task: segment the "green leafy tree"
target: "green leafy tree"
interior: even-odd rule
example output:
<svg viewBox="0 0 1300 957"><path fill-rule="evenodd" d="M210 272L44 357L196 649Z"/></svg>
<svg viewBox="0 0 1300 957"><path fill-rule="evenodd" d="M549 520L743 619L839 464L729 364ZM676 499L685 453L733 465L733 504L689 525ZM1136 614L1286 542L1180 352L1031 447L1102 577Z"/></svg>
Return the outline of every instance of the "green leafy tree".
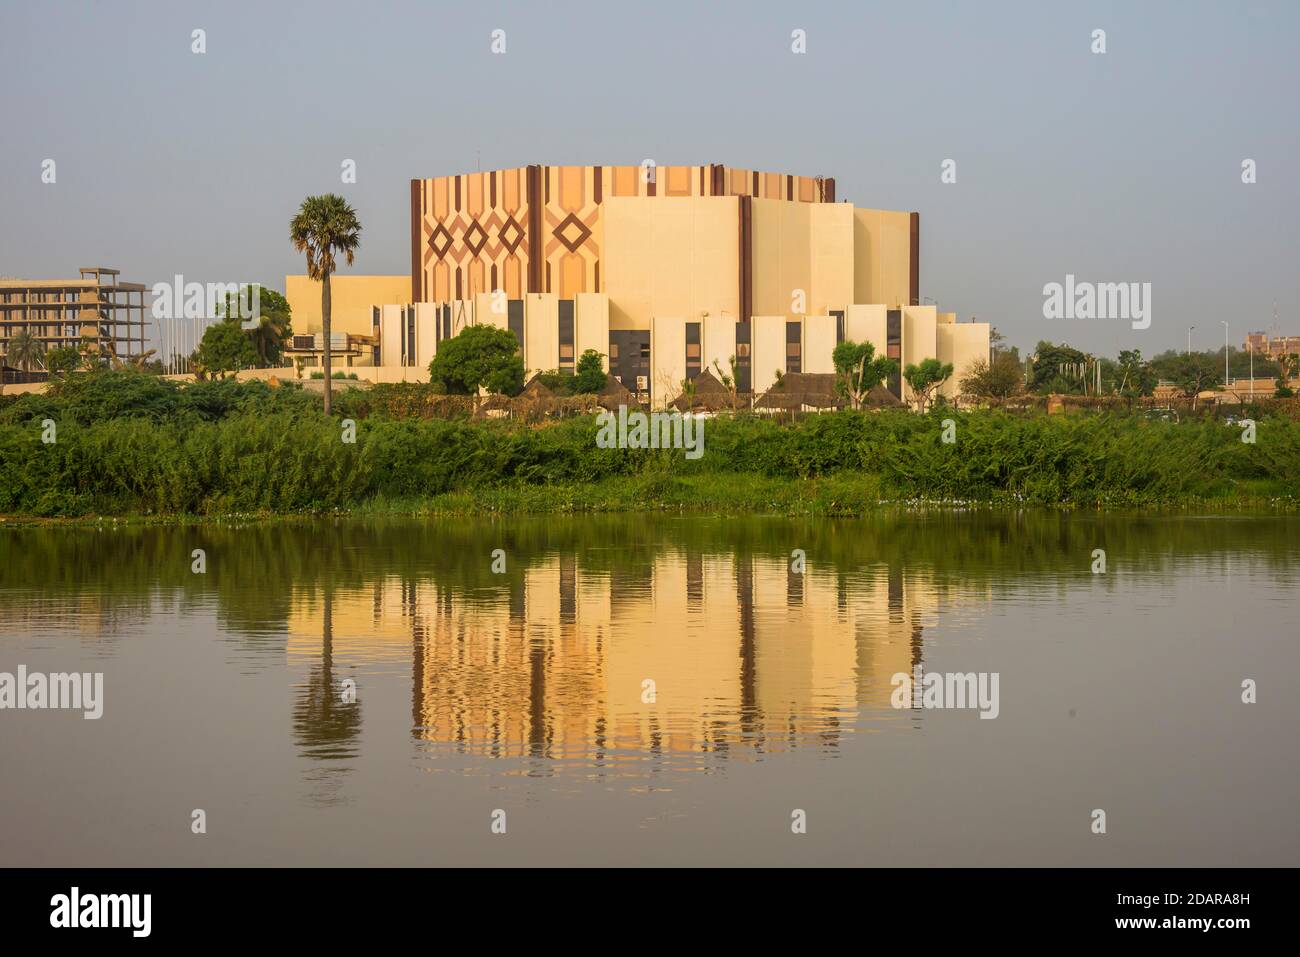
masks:
<svg viewBox="0 0 1300 957"><path fill-rule="evenodd" d="M441 343L429 367L431 383L449 394L473 395L482 387L495 394L516 395L523 389L525 369L514 334L505 329L489 325L466 326L458 335Z"/></svg>
<svg viewBox="0 0 1300 957"><path fill-rule="evenodd" d="M69 345L52 349L47 352L45 358L46 367L52 375L62 375L75 371L83 362L80 351L74 346Z"/></svg>
<svg viewBox="0 0 1300 957"><path fill-rule="evenodd" d="M1151 395L1157 382L1157 376L1151 365L1143 360L1140 350L1122 350L1119 354L1116 373L1118 378L1117 391L1123 396L1147 396Z"/></svg>
<svg viewBox="0 0 1300 957"><path fill-rule="evenodd" d="M910 364L904 369L903 377L912 390L918 412L924 412L937 389L953 374L953 365L949 363L942 363L936 358L928 358L917 364Z"/></svg>
<svg viewBox="0 0 1300 957"><path fill-rule="evenodd" d="M258 357L251 340L240 326L239 319L219 321L207 328L195 353L195 361L202 371L209 375L221 376L257 366Z"/></svg>
<svg viewBox="0 0 1300 957"><path fill-rule="evenodd" d="M1292 353L1293 354L1283 354L1276 357L1276 361L1279 370L1275 385L1275 398L1289 398L1294 395L1294 391L1290 386L1290 381L1296 374L1297 370L1300 366L1300 355Z"/></svg>
<svg viewBox="0 0 1300 957"><path fill-rule="evenodd" d="M607 375L604 369L602 354L593 349L586 349L579 358L576 368L574 386L575 392L579 394L591 394L600 392L604 387L607 381Z"/></svg>
<svg viewBox="0 0 1300 957"><path fill-rule="evenodd" d="M1063 344L1056 344L1041 340L1037 345L1032 362L1032 373L1031 386L1033 391L1039 394L1054 392L1082 392L1082 381L1074 381L1063 370L1078 366L1086 362L1088 358L1083 352Z"/></svg>
<svg viewBox="0 0 1300 957"><path fill-rule="evenodd" d="M1025 390L1024 373L1018 361L1008 352L996 353L994 360L990 362L981 358L972 365L968 373L959 380L962 394L976 397L1003 400L1019 394Z"/></svg>
<svg viewBox="0 0 1300 957"><path fill-rule="evenodd" d="M853 409L860 409L871 390L883 382L896 371L897 365L893 360L883 356L875 357L874 346L870 341L861 342L845 341L836 346L832 354L832 361L837 374L837 390L848 399Z"/></svg>
<svg viewBox="0 0 1300 957"><path fill-rule="evenodd" d="M353 264L355 251L359 245L360 224L355 211L342 197L334 194L307 197L290 223L290 238L295 250L306 255L308 276L322 283L322 309L324 396L324 410L326 415L332 414L331 343L331 300L330 277L336 269L336 254L343 254L349 267Z"/></svg>
<svg viewBox="0 0 1300 957"><path fill-rule="evenodd" d="M257 315L250 318L257 323L254 328L245 331L249 334L259 358L260 368L280 367L285 348L292 335L291 322L291 309L287 300L281 293L265 287L257 286ZM229 293L224 303L218 306L217 313L219 317L241 318L252 313L253 295L252 287L247 287L237 296Z"/></svg>
<svg viewBox="0 0 1300 957"><path fill-rule="evenodd" d="M1167 376L1184 394L1192 400L1192 408L1196 409L1199 392L1216 387L1222 380L1221 369L1212 354L1193 353L1175 357L1167 366Z"/></svg>
<svg viewBox="0 0 1300 957"><path fill-rule="evenodd" d="M29 372L34 365L39 366L45 354L45 347L43 341L33 335L28 330L24 329L15 333L5 341L6 349L6 360L9 365Z"/></svg>

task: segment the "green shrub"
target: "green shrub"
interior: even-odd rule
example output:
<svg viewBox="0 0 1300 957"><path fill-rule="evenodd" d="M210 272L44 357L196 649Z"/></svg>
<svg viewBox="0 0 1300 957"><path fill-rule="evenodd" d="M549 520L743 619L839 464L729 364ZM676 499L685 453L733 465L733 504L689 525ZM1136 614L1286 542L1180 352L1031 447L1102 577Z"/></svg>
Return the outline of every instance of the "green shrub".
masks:
<svg viewBox="0 0 1300 957"><path fill-rule="evenodd" d="M890 498L942 500L1010 500L1036 504L1146 504L1223 496L1247 481L1293 490L1300 467L1300 422L1279 416L1261 419L1254 444L1242 443L1240 429L1209 419L1174 424L1121 415L1020 416L1001 412L843 412L803 418L790 425L748 414L706 420L703 457L691 462L678 450L599 449L594 416L573 417L537 428L509 423L375 415L358 421L355 444L342 443L339 420L322 415L318 398L295 388L227 381L180 389L152 390L132 381L133 391L112 401L93 383L72 395L28 396L6 409L0 427L0 513L52 516L97 513L210 514L236 512L290 513L353 508L375 499L416 500L444 493L486 494L486 489L582 486L630 476L639 489L672 489L743 486L746 475L779 480L830 479L841 501L859 488ZM348 404L417 405L435 398L426 388L406 385L342 392L339 406L346 416ZM89 409L126 408L131 414L86 422ZM41 443L42 417L57 421L57 443ZM955 426L956 443L941 441L947 419ZM11 414L26 402L24 416Z"/></svg>

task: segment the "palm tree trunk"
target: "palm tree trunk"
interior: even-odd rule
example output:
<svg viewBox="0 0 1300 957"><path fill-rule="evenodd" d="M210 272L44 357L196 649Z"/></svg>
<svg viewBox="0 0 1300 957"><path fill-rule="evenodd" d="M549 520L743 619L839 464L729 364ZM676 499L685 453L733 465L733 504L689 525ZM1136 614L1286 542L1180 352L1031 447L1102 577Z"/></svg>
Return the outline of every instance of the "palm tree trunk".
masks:
<svg viewBox="0 0 1300 957"><path fill-rule="evenodd" d="M322 317L323 339L324 412L326 416L332 415L331 343L331 299L330 276L327 271L322 278Z"/></svg>

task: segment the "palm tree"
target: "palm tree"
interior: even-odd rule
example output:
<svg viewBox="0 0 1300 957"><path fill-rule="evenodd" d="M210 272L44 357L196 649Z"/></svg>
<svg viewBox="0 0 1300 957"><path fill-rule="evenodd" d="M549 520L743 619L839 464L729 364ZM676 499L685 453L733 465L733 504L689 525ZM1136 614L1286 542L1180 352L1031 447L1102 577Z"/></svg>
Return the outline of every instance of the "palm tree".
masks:
<svg viewBox="0 0 1300 957"><path fill-rule="evenodd" d="M331 303L330 276L336 269L335 252L344 252L348 266L352 266L361 228L355 210L340 196L333 194L306 197L290 225L290 237L295 250L306 254L309 277L322 282L322 308L324 395L324 411L328 416L332 411L331 346Z"/></svg>
<svg viewBox="0 0 1300 957"><path fill-rule="evenodd" d="M41 361L45 352L44 342L31 334L28 330L22 329L7 339L7 361L16 368L26 371L30 371L33 364Z"/></svg>

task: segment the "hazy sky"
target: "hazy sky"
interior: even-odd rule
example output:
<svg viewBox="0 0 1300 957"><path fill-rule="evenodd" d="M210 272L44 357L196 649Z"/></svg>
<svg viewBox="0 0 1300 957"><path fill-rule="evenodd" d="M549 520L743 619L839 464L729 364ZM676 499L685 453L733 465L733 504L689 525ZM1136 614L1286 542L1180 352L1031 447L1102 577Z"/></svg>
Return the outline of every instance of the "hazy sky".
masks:
<svg viewBox="0 0 1300 957"><path fill-rule="evenodd" d="M965 318L990 321L1023 348L1043 337L1105 352L1183 347L1190 324L1202 349L1222 345L1224 318L1237 345L1248 329L1272 330L1275 300L1282 331L1300 335L1300 171L1297 167L1300 3L702 2L222 2L0 2L0 275L42 278L73 276L80 265L114 265L130 280L260 281L283 290L284 274L304 269L287 240L287 222L304 195L335 190L353 201L365 226L355 272L409 272L409 179L527 164L722 164L837 178L837 196L863 206L920 211L922 239L921 293ZM1044 320L1042 287L1069 274L1091 282L1151 282L1154 321L1144 333L1119 320ZM357 184L339 182L343 159L357 162ZM490 53L490 33L506 30L507 54ZM791 53L793 29L807 31L807 54ZM941 163L956 160L957 183L940 183ZM1257 162L1257 184L1240 182L1245 158ZM190 52L195 28L206 30L206 54ZM44 159L56 160L57 183L40 181ZM1089 51L1096 28L1106 30L1106 54Z"/></svg>

